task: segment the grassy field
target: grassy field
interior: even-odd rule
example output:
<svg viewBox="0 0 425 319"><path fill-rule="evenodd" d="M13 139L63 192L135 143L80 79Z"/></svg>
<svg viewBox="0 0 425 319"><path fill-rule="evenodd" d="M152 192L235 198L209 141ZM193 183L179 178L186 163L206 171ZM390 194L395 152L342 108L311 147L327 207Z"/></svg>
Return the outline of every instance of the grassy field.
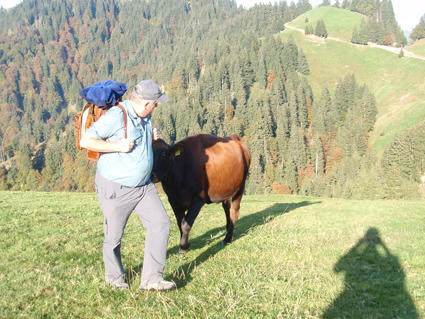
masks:
<svg viewBox="0 0 425 319"><path fill-rule="evenodd" d="M415 42L415 43L407 47L408 50L420 55L425 56L425 39L422 39Z"/></svg>
<svg viewBox="0 0 425 319"><path fill-rule="evenodd" d="M235 231L235 241L229 245L222 247L225 219L220 205L210 205L203 208L191 233L192 248L185 256L177 254L178 232L173 215L165 278L176 281L180 289L167 293L143 292L138 290L143 252L144 230L134 213L130 218L122 244L123 262L131 288L126 291L112 289L103 282L102 243L102 215L94 194L63 193L0 192L0 251L3 259L0 265L0 283L2 290L0 318L343 318L425 318L425 203L421 201L357 201L277 195L245 196L242 202L241 215Z"/></svg>
<svg viewBox="0 0 425 319"><path fill-rule="evenodd" d="M301 15L289 23L289 24L305 30L306 24L306 20L315 28L318 20L323 18L329 36L339 38L347 41L351 41L352 33L355 27L359 30L363 15L348 10L340 9L334 7L324 6L309 11Z"/></svg>
<svg viewBox="0 0 425 319"><path fill-rule="evenodd" d="M332 40L320 40L307 37L303 34L294 30L286 29L278 35L285 41L291 36L305 54L309 63L311 73L308 80L312 86L316 99L319 99L321 91L326 85L333 92L338 81L346 75L354 73L357 81L361 84L366 83L375 95L379 112L376 124L371 139L374 148L380 153L384 150L385 146L393 140L395 136L407 128L413 126L419 121L423 120L425 116L425 84L424 80L425 68L425 61L411 58L398 58L398 55L376 48L370 48ZM337 16L341 19L349 11L333 8L329 8ZM309 12L313 15L319 8ZM328 25L325 16L325 24Z"/></svg>

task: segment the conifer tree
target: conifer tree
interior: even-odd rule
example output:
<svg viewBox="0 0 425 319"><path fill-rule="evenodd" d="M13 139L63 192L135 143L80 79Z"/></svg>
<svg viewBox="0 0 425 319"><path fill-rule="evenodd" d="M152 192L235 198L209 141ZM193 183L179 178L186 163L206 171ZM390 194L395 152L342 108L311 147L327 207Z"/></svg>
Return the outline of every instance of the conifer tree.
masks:
<svg viewBox="0 0 425 319"><path fill-rule="evenodd" d="M300 126L304 129L308 127L308 111L307 107L306 96L302 86L300 82L297 91L297 106L298 122Z"/></svg>
<svg viewBox="0 0 425 319"><path fill-rule="evenodd" d="M359 33L356 27L354 27L352 35L351 40L352 43L359 44L360 42L360 38Z"/></svg>
<svg viewBox="0 0 425 319"><path fill-rule="evenodd" d="M267 70L265 60L262 52L261 51L258 61L257 76L256 76L258 84L261 89L265 89L266 88L267 74Z"/></svg>
<svg viewBox="0 0 425 319"><path fill-rule="evenodd" d="M363 45L367 45L368 44L369 36L368 31L367 24L364 18L363 17L360 25L359 36L358 40L360 41L358 43Z"/></svg>
<svg viewBox="0 0 425 319"><path fill-rule="evenodd" d="M327 38L328 35L325 24L323 20L324 19L319 19L317 22L314 34L317 36L325 38Z"/></svg>
<svg viewBox="0 0 425 319"><path fill-rule="evenodd" d="M284 172L285 180L286 184L289 186L293 194L297 194L299 189L298 184L298 178L297 167L293 160L289 160L289 161L285 167L285 174Z"/></svg>
<svg viewBox="0 0 425 319"><path fill-rule="evenodd" d="M311 156L315 171L316 176L324 174L326 162L325 164L325 158L323 150L323 145L321 140L319 136L317 134L313 140L313 147L311 148L312 152Z"/></svg>
<svg viewBox="0 0 425 319"><path fill-rule="evenodd" d="M425 15L423 16L422 16L419 23L415 26L410 35L411 40L414 41L419 40L425 38Z"/></svg>
<svg viewBox="0 0 425 319"><path fill-rule="evenodd" d="M305 55L302 49L300 49L298 53L298 69L301 74L305 75L309 75L310 73L310 69Z"/></svg>

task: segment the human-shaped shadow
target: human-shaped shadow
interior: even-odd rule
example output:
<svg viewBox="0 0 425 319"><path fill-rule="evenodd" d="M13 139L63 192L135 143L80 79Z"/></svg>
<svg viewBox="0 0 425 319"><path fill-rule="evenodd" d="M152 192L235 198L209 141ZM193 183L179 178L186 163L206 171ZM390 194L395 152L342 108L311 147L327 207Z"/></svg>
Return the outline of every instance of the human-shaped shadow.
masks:
<svg viewBox="0 0 425 319"><path fill-rule="evenodd" d="M280 215L286 214L298 208L318 203L320 202L303 201L298 203L291 203L287 204L281 203L277 203L266 209L250 215L244 216L237 221L234 233L234 242L247 234L256 227L266 224L271 221L276 217ZM198 266L213 256L225 247L221 240L220 241L207 249L191 261L179 267L176 271L177 279L176 276L171 276L166 279L174 280L179 288L183 287L192 280L191 272L193 271L194 267ZM208 245L219 237L223 236L223 232L225 231L225 226L215 228L196 238L191 240L191 246L193 250ZM178 245L169 250L169 254L176 253L178 252Z"/></svg>
<svg viewBox="0 0 425 319"><path fill-rule="evenodd" d="M356 245L335 264L334 269L335 273L345 272L345 289L325 311L322 318L418 318L418 314L412 299L407 290L404 283L405 276L403 270L397 257L391 253L380 237L378 229L374 228L369 228L364 237L360 239Z"/></svg>

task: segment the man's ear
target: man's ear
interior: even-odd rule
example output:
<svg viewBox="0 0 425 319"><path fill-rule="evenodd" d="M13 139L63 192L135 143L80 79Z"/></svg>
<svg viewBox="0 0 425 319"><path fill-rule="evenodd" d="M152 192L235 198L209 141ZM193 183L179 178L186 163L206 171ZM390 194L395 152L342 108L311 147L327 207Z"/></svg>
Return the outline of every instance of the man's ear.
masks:
<svg viewBox="0 0 425 319"><path fill-rule="evenodd" d="M176 158L180 157L183 153L184 151L184 147L182 145L178 144L171 148L169 152L170 152L169 154L170 158Z"/></svg>

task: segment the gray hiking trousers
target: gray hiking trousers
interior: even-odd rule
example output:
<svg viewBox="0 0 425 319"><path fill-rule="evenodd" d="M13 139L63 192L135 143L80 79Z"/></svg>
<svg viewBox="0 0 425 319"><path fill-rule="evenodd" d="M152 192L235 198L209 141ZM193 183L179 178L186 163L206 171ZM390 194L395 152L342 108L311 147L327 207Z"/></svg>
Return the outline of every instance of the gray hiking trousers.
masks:
<svg viewBox="0 0 425 319"><path fill-rule="evenodd" d="M98 171L95 178L95 186L104 218L104 233L103 256L105 268L105 280L110 283L124 282L124 271L121 259L120 246L125 227L128 219L134 209L146 230L144 256L141 280L141 285L145 285L162 280L162 274L165 266L168 243L170 225L170 221L165 209L159 197L155 187L152 183L139 187L127 187L117 183L105 179Z"/></svg>

